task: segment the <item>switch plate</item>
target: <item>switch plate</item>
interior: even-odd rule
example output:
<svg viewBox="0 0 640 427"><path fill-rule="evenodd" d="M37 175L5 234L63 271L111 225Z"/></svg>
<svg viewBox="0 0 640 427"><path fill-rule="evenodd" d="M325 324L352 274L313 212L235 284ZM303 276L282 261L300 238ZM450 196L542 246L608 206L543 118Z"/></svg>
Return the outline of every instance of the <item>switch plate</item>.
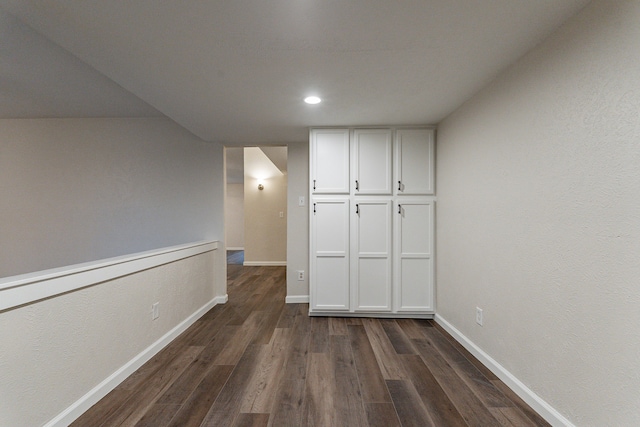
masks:
<svg viewBox="0 0 640 427"><path fill-rule="evenodd" d="M156 320L159 316L159 302L157 302L152 305L152 320Z"/></svg>
<svg viewBox="0 0 640 427"><path fill-rule="evenodd" d="M304 207L305 205L305 197L303 196L299 196L298 205L300 207Z"/></svg>
<svg viewBox="0 0 640 427"><path fill-rule="evenodd" d="M282 218L284 217L284 212L282 211L279 212L279 217Z"/></svg>
<svg viewBox="0 0 640 427"><path fill-rule="evenodd" d="M483 326L483 311L481 308L477 307L476 308L476 323L481 326Z"/></svg>

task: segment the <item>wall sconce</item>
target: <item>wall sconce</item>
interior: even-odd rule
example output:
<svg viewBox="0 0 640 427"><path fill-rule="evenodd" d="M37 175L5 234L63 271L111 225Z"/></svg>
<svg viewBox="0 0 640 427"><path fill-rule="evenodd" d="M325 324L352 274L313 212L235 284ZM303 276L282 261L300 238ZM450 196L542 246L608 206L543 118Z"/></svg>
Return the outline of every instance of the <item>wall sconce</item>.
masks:
<svg viewBox="0 0 640 427"><path fill-rule="evenodd" d="M258 183L258 190L262 190L264 189L264 185L260 183L259 185Z"/></svg>

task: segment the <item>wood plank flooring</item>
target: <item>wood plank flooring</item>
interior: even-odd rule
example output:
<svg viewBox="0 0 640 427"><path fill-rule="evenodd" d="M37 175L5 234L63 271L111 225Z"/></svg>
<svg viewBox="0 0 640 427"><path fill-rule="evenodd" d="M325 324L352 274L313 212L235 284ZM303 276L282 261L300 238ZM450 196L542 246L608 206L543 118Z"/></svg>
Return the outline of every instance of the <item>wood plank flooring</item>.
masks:
<svg viewBox="0 0 640 427"><path fill-rule="evenodd" d="M349 426L422 426L545 426L549 425L433 321L424 320L308 317L308 304L285 304L285 267L248 267L228 265L228 303L214 307L179 337L78 419L71 425L98 427L123 426L231 426Z"/></svg>

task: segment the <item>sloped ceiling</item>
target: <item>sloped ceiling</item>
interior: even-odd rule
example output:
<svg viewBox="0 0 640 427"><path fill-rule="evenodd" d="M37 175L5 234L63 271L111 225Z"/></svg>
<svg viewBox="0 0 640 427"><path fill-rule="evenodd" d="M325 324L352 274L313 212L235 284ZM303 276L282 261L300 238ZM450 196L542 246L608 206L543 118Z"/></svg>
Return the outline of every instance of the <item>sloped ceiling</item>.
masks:
<svg viewBox="0 0 640 427"><path fill-rule="evenodd" d="M162 116L164 115L139 98L50 40L34 31L14 17L0 10L0 118L46 118L69 117L139 117Z"/></svg>
<svg viewBox="0 0 640 427"><path fill-rule="evenodd" d="M140 99L207 141L218 141L229 145L278 144L307 140L309 126L400 124L435 124L457 108L504 69L587 4L589 0L538 1L524 0L413 0L400 1L342 0L237 0L231 1L165 0L109 1L100 0L1 0L3 8ZM318 94L325 102L315 106L304 105L302 98L309 94ZM56 78L45 74L42 83Z"/></svg>

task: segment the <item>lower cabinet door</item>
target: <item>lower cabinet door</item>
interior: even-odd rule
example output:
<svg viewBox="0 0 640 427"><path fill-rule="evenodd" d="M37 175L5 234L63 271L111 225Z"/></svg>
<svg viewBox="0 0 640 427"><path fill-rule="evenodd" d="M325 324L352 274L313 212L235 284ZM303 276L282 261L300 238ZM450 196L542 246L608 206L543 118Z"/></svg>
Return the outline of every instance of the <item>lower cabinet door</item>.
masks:
<svg viewBox="0 0 640 427"><path fill-rule="evenodd" d="M350 310L349 289L350 270L349 247L350 238L349 227L349 198L318 198L313 200L311 215L311 228L310 307L311 311L346 311Z"/></svg>
<svg viewBox="0 0 640 427"><path fill-rule="evenodd" d="M353 290L352 297L354 302L353 311L360 312L391 312L392 266L392 200L373 200L357 199L352 207L352 239L354 243L352 247L352 278Z"/></svg>
<svg viewBox="0 0 640 427"><path fill-rule="evenodd" d="M421 200L403 200L398 202L395 223L395 261L394 265L395 273L395 310L399 312L433 312L434 308L433 299L433 272L433 224L434 202Z"/></svg>

